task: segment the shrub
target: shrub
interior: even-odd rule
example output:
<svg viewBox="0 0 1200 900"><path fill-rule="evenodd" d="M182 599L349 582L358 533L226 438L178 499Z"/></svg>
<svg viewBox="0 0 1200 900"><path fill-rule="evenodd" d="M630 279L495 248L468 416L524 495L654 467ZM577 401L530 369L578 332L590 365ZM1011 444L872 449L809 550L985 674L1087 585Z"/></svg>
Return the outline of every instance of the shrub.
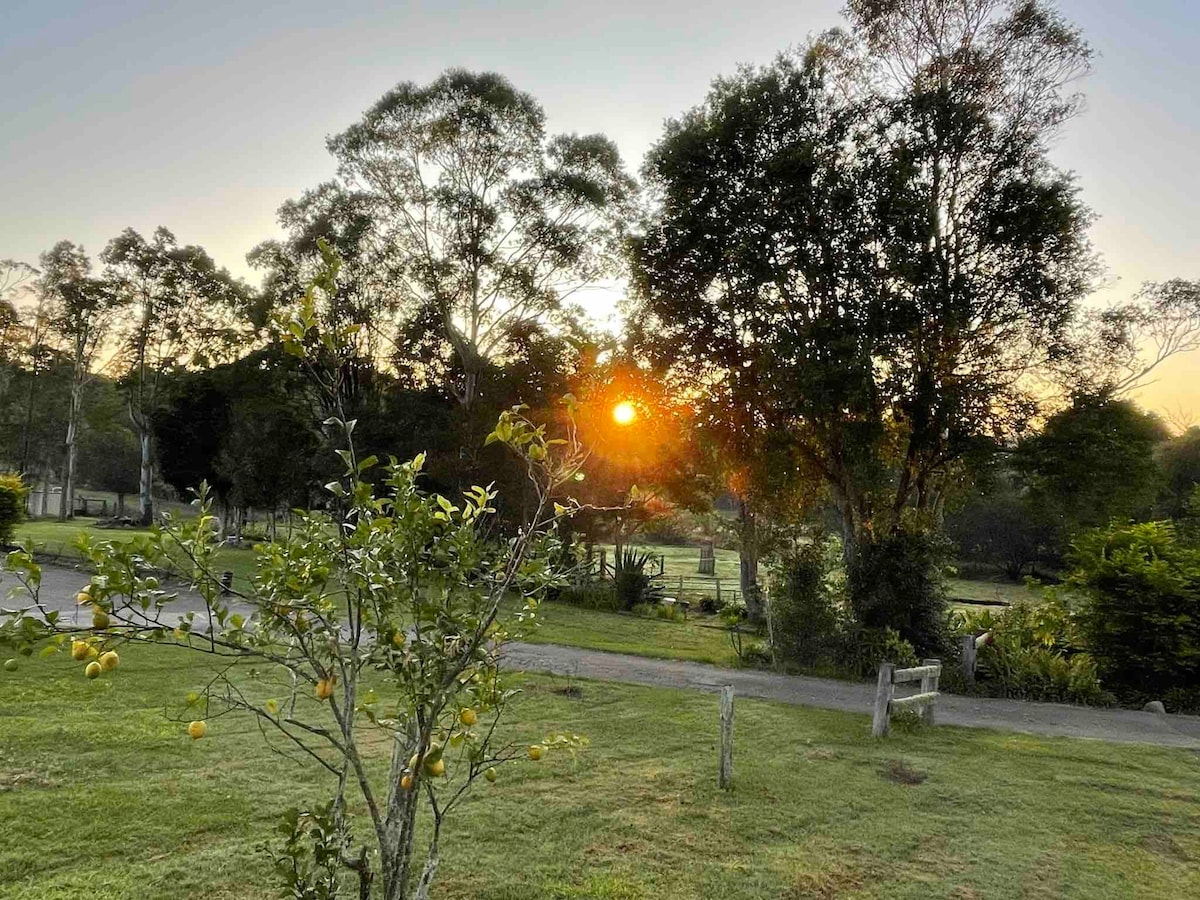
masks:
<svg viewBox="0 0 1200 900"><path fill-rule="evenodd" d="M886 536L860 542L853 565L847 573L851 603L856 619L867 629L893 629L922 656L939 656L945 649L946 598L942 574L947 558L948 544L942 537L926 531L914 529L897 531Z"/></svg>
<svg viewBox="0 0 1200 900"><path fill-rule="evenodd" d="M549 598L554 601L586 609L598 610L610 612L620 610L613 582L608 580L591 580L576 584L568 584L555 590Z"/></svg>
<svg viewBox="0 0 1200 900"><path fill-rule="evenodd" d="M24 520L28 490L19 475L12 473L0 473L0 546L10 545L13 540L16 526Z"/></svg>
<svg viewBox="0 0 1200 900"><path fill-rule="evenodd" d="M1170 691L1190 691L1200 687L1200 550L1182 545L1171 522L1114 525L1079 536L1068 559L1072 567L1066 584L1086 594L1087 600L1080 613L1080 625L1088 647L1096 661L1101 681L1109 688L1131 697L1159 697Z"/></svg>
<svg viewBox="0 0 1200 900"><path fill-rule="evenodd" d="M1101 687L1095 660L1082 650L1078 616L1068 604L1064 595L1056 589L1047 589L1044 600L1037 604L1021 602L1006 610L960 613L956 615L958 628L964 633L990 632L993 642L981 648L977 657L976 690L987 695L1050 702L1070 702L1107 706L1113 699Z"/></svg>
<svg viewBox="0 0 1200 900"><path fill-rule="evenodd" d="M839 641L839 613L830 583L831 564L825 541L815 540L797 547L785 555L771 574L768 613L772 648L779 660L804 666L820 666L832 663L837 653Z"/></svg>
<svg viewBox="0 0 1200 900"><path fill-rule="evenodd" d="M869 628L855 623L846 623L840 635L836 663L839 668L860 677L875 675L881 662L891 662L899 668L916 666L920 661L914 646L891 627Z"/></svg>
<svg viewBox="0 0 1200 900"><path fill-rule="evenodd" d="M615 560L613 583L616 597L617 607L622 610L628 611L638 604L655 602L663 596L663 588L660 576L647 573L647 566L651 555L647 552L639 552L631 548L626 548Z"/></svg>

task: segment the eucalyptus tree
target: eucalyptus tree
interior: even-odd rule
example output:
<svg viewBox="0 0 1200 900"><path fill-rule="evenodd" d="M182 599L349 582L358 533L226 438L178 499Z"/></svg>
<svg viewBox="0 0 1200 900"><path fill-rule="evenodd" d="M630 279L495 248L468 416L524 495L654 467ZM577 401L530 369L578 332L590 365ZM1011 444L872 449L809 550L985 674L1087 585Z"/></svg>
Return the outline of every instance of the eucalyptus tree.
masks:
<svg viewBox="0 0 1200 900"><path fill-rule="evenodd" d="M561 319L568 298L616 270L619 254L616 240L634 189L614 144L602 135L547 135L543 107L500 75L451 69L427 85L399 83L367 111L362 120L327 142L337 162L342 191L365 202L372 224L371 239L377 259L386 261L397 303L406 310L406 321L436 322L455 359L453 392L464 410L476 403L486 368L510 351L512 340L532 323L552 325Z"/></svg>
<svg viewBox="0 0 1200 900"><path fill-rule="evenodd" d="M214 263L201 246L180 246L172 233L160 226L149 240L130 228L111 241L102 254L107 276L124 311L120 332L120 371L127 395L128 411L141 447L139 487L141 519L147 523L152 519L154 474L153 421L173 373L192 365L204 365L230 349L237 339L233 312L246 307L247 288Z"/></svg>
<svg viewBox="0 0 1200 900"><path fill-rule="evenodd" d="M76 483L78 434L81 422L85 389L94 376L94 368L114 323L115 299L107 281L92 276L92 264L82 247L67 241L61 241L41 256L40 289L48 301L49 328L55 341L71 365L71 384L64 446L65 450L59 519L73 518Z"/></svg>
<svg viewBox="0 0 1200 900"><path fill-rule="evenodd" d="M796 471L824 486L840 513L847 562L853 566L861 547L939 516L945 489L961 458L983 440L1010 433L1034 408L1021 376L1059 350L1093 270L1085 232L1090 219L1069 175L1054 168L1045 154L1049 138L1079 108L1069 84L1087 68L1091 53L1079 35L1045 3L990 0L866 0L848 5L853 32L825 36L805 51L715 83L706 104L671 125L647 164L647 176L660 201L635 251L645 330L670 343L661 356L698 383L717 386L713 432L748 437L723 441L736 461L759 455L752 442L768 427L783 428Z"/></svg>

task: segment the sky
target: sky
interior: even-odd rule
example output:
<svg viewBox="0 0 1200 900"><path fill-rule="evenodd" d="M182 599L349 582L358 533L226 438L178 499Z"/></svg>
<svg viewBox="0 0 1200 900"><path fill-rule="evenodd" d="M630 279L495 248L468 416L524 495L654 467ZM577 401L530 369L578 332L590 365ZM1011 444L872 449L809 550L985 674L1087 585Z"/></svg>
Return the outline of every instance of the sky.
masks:
<svg viewBox="0 0 1200 900"><path fill-rule="evenodd" d="M383 93L398 81L427 82L448 66L499 71L543 103L551 132L603 132L616 141L631 172L661 132L663 122L702 101L711 80L743 63L766 63L780 51L840 22L841 0L746 0L700 3L690 0L519 2L405 2L213 0L203 3L127 0L0 0L5 27L0 32L0 257L36 263L37 255L64 237L81 243L93 254L127 225L147 233L162 224L186 243L199 243L232 272L257 282L244 257L254 245L279 233L274 214L279 205L334 174L323 139L353 123ZM1059 0L1060 9L1081 28L1099 54L1094 71L1080 86L1087 96L1086 112L1067 127L1052 150L1056 164L1077 174L1085 200L1099 215L1091 236L1106 265L1106 283L1091 301L1101 305L1129 297L1143 281L1200 277L1200 0ZM1200 353L1165 366L1140 398L1148 406L1200 419ZM612 299L597 291L592 312L604 316Z"/></svg>

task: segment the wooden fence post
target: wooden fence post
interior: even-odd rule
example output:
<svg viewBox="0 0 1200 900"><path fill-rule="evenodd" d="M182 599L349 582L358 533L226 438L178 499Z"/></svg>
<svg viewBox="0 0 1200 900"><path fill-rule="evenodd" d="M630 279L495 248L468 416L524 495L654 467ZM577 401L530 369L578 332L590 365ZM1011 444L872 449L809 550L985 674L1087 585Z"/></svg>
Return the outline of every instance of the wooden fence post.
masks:
<svg viewBox="0 0 1200 900"><path fill-rule="evenodd" d="M727 685L721 688L720 697L720 738L721 742L719 768L719 787L724 790L730 790L732 786L732 766L734 709L733 705L734 689L732 685Z"/></svg>
<svg viewBox="0 0 1200 900"><path fill-rule="evenodd" d="M960 663L962 674L968 684L974 684L975 680L976 660L977 651L975 638L973 634L965 634L960 637Z"/></svg>
<svg viewBox="0 0 1200 900"><path fill-rule="evenodd" d="M876 692L872 728L872 737L882 737L887 735L889 730L889 708L894 688L893 684L894 664L885 662L880 665Z"/></svg>
<svg viewBox="0 0 1200 900"><path fill-rule="evenodd" d="M722 605L721 587L721 583L719 579L716 582L716 598L718 611Z"/></svg>
<svg viewBox="0 0 1200 900"><path fill-rule="evenodd" d="M934 693L938 692L939 675L935 673L922 676L921 683L921 693ZM931 701L919 712L927 725L931 726L935 724L935 702ZM940 659L922 659L922 666L940 666Z"/></svg>

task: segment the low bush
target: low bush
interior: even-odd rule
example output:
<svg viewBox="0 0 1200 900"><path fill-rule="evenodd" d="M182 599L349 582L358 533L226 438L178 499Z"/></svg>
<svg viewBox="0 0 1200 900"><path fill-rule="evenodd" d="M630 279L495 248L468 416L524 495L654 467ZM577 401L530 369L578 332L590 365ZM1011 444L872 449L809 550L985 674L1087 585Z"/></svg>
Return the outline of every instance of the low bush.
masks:
<svg viewBox="0 0 1200 900"><path fill-rule="evenodd" d="M914 647L920 656L942 656L946 646L946 597L943 576L949 549L948 542L937 534L916 528L898 531L860 544L853 564L847 574L850 601L857 621L867 629L893 629Z"/></svg>
<svg viewBox="0 0 1200 900"><path fill-rule="evenodd" d="M825 541L813 540L800 545L784 555L771 573L768 606L769 628L776 657L781 661L807 667L832 666L838 653L841 627L838 604L830 578L832 566Z"/></svg>
<svg viewBox="0 0 1200 900"><path fill-rule="evenodd" d="M28 490L20 476L14 473L0 473L0 546L12 545L16 527L24 520Z"/></svg>
<svg viewBox="0 0 1200 900"><path fill-rule="evenodd" d="M1160 699L1170 691L1182 696L1200 692L1200 550L1182 543L1170 521L1135 524L1119 524L1078 536L1067 559L1072 567L1065 583L1087 597L1079 616L1081 632L1104 685L1129 700Z"/></svg>
<svg viewBox="0 0 1200 900"><path fill-rule="evenodd" d="M647 552L640 552L631 548L626 548L614 561L615 565L613 579L617 608L626 611L632 610L636 605L644 603L655 603L663 596L664 590L661 576L651 573L647 567L652 556Z"/></svg>
<svg viewBox="0 0 1200 900"><path fill-rule="evenodd" d="M553 591L549 597L553 601L586 609L612 612L621 610L613 580L590 580L574 584L568 584Z"/></svg>
<svg viewBox="0 0 1200 900"><path fill-rule="evenodd" d="M1037 604L1021 602L1007 609L956 613L955 624L960 632L974 635L987 632L993 639L978 651L975 691L993 696L1048 702L1068 702L1107 706L1113 702L1112 696L1102 688L1095 659L1083 650L1079 618L1060 589L1047 589L1043 601Z"/></svg>

